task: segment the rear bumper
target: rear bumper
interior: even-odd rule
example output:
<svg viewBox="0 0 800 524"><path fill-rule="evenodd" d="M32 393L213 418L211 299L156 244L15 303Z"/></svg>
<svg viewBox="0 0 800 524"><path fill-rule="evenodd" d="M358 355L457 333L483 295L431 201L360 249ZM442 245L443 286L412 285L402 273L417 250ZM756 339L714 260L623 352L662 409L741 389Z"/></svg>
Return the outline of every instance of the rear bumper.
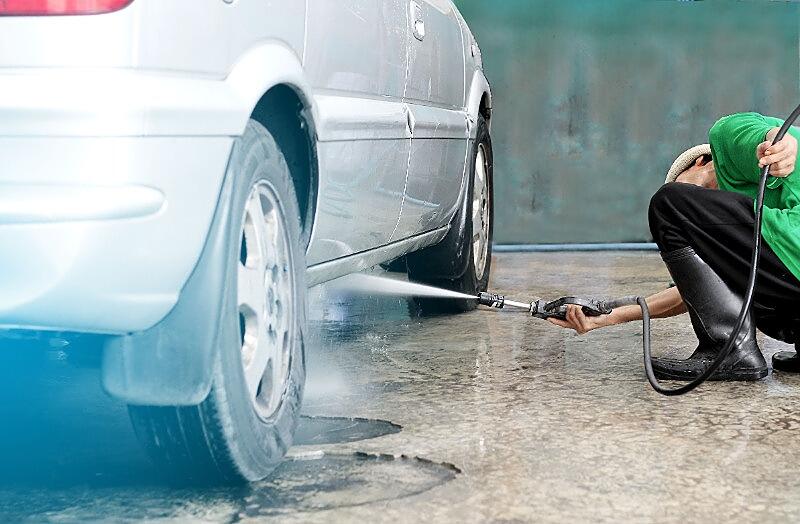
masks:
<svg viewBox="0 0 800 524"><path fill-rule="evenodd" d="M228 138L175 137L171 138L0 138L0 312L0 326L118 334L146 329L157 323L174 306L184 284L199 258L214 212L232 141Z"/></svg>
<svg viewBox="0 0 800 524"><path fill-rule="evenodd" d="M221 82L151 76L129 72L40 72L0 74L0 307L0 327L118 334L142 331L158 323L175 305L182 288L197 263L209 230L238 122L232 97Z"/></svg>

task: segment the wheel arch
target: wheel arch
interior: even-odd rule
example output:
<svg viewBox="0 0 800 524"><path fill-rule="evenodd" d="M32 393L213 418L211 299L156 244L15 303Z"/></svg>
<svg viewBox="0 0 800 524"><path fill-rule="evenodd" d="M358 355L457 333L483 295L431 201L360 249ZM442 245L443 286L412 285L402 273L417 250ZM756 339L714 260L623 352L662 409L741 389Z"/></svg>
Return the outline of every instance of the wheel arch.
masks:
<svg viewBox="0 0 800 524"><path fill-rule="evenodd" d="M258 122L270 131L281 149L289 168L295 188L301 219L303 244L308 247L312 233L319 187L319 172L314 121L306 101L292 85L280 84L270 88L261 98L254 108L250 118Z"/></svg>
<svg viewBox="0 0 800 524"><path fill-rule="evenodd" d="M281 147L292 174L301 214L303 230L303 241L307 247L310 240L314 222L319 185L319 169L317 149L317 109L299 57L290 48L279 42L268 42L251 49L235 64L225 81L243 103L239 121L240 128L243 133L248 120L252 118L268 129Z"/></svg>
<svg viewBox="0 0 800 524"><path fill-rule="evenodd" d="M469 94L467 106L468 116L472 125L470 137L474 139L477 131L475 124L479 115L483 116L490 130L493 110L493 102L491 88L488 81L482 71L478 70L473 76Z"/></svg>

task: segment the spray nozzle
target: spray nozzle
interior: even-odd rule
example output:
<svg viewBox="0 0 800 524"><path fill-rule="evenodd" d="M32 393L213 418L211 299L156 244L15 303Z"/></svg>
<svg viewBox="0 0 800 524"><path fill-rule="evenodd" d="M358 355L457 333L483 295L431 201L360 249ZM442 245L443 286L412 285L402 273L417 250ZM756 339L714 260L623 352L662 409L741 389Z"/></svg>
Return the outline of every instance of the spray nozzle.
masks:
<svg viewBox="0 0 800 524"><path fill-rule="evenodd" d="M505 302L505 297L501 295L487 292L482 292L477 295L477 299L480 305L500 309L504 308Z"/></svg>

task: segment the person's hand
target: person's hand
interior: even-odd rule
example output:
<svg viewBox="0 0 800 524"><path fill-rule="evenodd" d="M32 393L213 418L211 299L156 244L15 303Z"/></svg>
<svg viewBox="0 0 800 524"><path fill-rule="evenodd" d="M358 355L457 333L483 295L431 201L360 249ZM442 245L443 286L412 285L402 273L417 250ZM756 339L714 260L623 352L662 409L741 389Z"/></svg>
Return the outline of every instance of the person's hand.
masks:
<svg viewBox="0 0 800 524"><path fill-rule="evenodd" d="M594 330L615 324L609 315L605 315L594 317L585 316L581 307L574 305L568 305L567 308L566 320L562 320L549 317L548 322L563 328L575 330L578 334L582 335Z"/></svg>
<svg viewBox="0 0 800 524"><path fill-rule="evenodd" d="M780 128L773 128L766 135L767 140L758 145L757 150L757 156L760 168L770 165L770 175L783 178L789 176L794 172L796 164L798 151L798 142L792 135L787 133L782 140L773 146L772 143Z"/></svg>

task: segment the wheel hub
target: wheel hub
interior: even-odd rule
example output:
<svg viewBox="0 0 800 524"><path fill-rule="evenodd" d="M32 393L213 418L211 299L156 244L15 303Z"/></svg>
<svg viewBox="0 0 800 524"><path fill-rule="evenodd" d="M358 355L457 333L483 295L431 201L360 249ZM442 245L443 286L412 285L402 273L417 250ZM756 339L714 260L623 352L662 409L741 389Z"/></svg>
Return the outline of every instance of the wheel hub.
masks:
<svg viewBox="0 0 800 524"><path fill-rule="evenodd" d="M237 298L240 330L241 358L248 390L252 404L260 416L266 419L272 417L281 405L288 385L293 342L292 329L295 323L294 300L295 284L291 270L293 261L285 218L277 195L271 186L262 182L253 187L247 200L242 227L238 267Z"/></svg>
<svg viewBox="0 0 800 524"><path fill-rule="evenodd" d="M485 271L487 262L490 237L490 225L491 213L490 204L487 156L484 144L479 144L475 164L473 187L472 218L473 244L473 260L477 278L481 280Z"/></svg>

